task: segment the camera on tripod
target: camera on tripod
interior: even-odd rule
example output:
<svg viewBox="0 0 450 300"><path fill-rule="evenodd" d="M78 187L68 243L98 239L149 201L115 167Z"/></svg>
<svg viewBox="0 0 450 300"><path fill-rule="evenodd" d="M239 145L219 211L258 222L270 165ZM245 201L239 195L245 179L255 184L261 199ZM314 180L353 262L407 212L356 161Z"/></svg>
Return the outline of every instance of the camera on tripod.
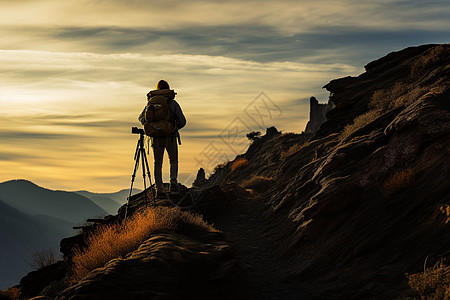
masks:
<svg viewBox="0 0 450 300"><path fill-rule="evenodd" d="M134 168L131 180L131 185L128 198L127 205L125 211L125 218L127 217L128 211L129 200L130 200L137 171L141 162L142 165L142 172L144 187L144 193L146 200L148 196L146 192L147 186L146 181L146 177L148 177L150 187L152 187L151 177L144 145L144 137L145 133L143 129L136 127L132 127L132 134L140 134L137 144L134 157L135 165L134 163ZM154 206L156 205L155 196L153 189L152 188Z"/></svg>
<svg viewBox="0 0 450 300"><path fill-rule="evenodd" d="M132 127L132 134L144 134L144 130L141 128L136 127Z"/></svg>

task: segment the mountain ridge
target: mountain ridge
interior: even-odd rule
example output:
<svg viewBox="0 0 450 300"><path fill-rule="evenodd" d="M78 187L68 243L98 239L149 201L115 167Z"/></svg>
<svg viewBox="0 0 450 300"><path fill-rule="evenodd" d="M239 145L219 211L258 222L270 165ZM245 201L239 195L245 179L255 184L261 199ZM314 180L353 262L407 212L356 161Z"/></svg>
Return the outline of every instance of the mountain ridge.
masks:
<svg viewBox="0 0 450 300"><path fill-rule="evenodd" d="M89 199L75 193L58 190L52 190L41 187L27 180L21 179L19 180L10 180L0 184L0 197L8 204L28 214L38 214L47 215L67 220L73 223L83 222L87 216L93 217L104 216L108 213Z"/></svg>

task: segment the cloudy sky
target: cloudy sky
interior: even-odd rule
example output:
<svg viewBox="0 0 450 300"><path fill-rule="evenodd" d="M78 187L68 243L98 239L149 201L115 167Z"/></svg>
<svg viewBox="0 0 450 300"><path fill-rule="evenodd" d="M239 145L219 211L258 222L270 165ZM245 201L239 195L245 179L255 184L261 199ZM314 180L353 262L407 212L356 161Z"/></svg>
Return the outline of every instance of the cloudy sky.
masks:
<svg viewBox="0 0 450 300"><path fill-rule="evenodd" d="M83 190L110 192L129 187L137 136L131 134L131 127L138 125L137 116L145 105L145 95L163 77L177 92L177 98L188 120L186 128L182 130L182 144L180 148L180 181L190 185L198 168L204 166L209 172L217 163L232 159L249 145L244 133L273 125L285 132L301 132L306 124L309 111L309 97L313 95L325 103L329 94L320 88L334 78L362 73L365 64L386 54L406 47L430 43L447 43L450 39L450 2L446 0L383 0L363 1L359 0L205 1L85 0L0 0L0 141L0 182L12 179L23 178L52 189Z"/></svg>

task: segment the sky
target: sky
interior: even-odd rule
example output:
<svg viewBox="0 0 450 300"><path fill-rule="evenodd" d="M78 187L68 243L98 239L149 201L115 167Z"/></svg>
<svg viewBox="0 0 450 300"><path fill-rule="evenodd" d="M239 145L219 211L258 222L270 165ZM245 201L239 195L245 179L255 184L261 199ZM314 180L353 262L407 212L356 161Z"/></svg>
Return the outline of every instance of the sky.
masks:
<svg viewBox="0 0 450 300"><path fill-rule="evenodd" d="M391 52L411 46L433 43L448 43L450 39L450 2L446 0L411 1L383 0L349 0L213 1L81 0L0 0L0 182L15 179L27 179L47 188L67 190L87 190L95 192L113 192L129 187L134 165L134 153L138 136L131 133L131 127L140 125L136 118L146 104L146 95L160 79L166 79L177 93L176 100L180 104L187 119L187 126L181 130L182 144L179 148L179 181L190 186L200 166L210 173L216 165L233 159L238 154L243 153L250 143L244 135L251 131L265 131L266 127L275 126L283 132L303 132L309 117L309 97L314 96L322 103L328 102L328 92L321 88L331 80L346 76L357 76L364 72L364 65ZM164 178L168 179L168 161L165 157ZM137 176L135 186L142 187L142 175ZM151 174L153 157L150 149L149 156Z"/></svg>

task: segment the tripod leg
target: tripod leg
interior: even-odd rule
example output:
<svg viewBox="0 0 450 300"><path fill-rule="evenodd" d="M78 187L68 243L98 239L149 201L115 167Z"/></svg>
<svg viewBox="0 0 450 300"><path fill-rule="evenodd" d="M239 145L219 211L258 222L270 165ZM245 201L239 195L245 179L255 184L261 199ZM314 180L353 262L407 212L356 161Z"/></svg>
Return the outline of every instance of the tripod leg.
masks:
<svg viewBox="0 0 450 300"><path fill-rule="evenodd" d="M128 198L127 199L127 203L125 213L125 220L127 217L128 211L128 207L129 201L131 196L134 183L136 175L137 170L139 166L139 141L136 148L135 157L134 155L135 163L134 168L131 180L131 185Z"/></svg>
<svg viewBox="0 0 450 300"><path fill-rule="evenodd" d="M146 180L145 167L145 163L144 159L145 155L145 150L143 147L140 152L140 153L142 156L142 172L143 176L144 190L146 190Z"/></svg>
<svg viewBox="0 0 450 300"><path fill-rule="evenodd" d="M151 176L149 167L147 157L145 151L143 153L143 167L144 171L146 166L147 170L147 175L149 179L150 188L152 185ZM152 190L152 196L155 207L156 206L155 195L154 190ZM145 166L144 164L145 161Z"/></svg>

